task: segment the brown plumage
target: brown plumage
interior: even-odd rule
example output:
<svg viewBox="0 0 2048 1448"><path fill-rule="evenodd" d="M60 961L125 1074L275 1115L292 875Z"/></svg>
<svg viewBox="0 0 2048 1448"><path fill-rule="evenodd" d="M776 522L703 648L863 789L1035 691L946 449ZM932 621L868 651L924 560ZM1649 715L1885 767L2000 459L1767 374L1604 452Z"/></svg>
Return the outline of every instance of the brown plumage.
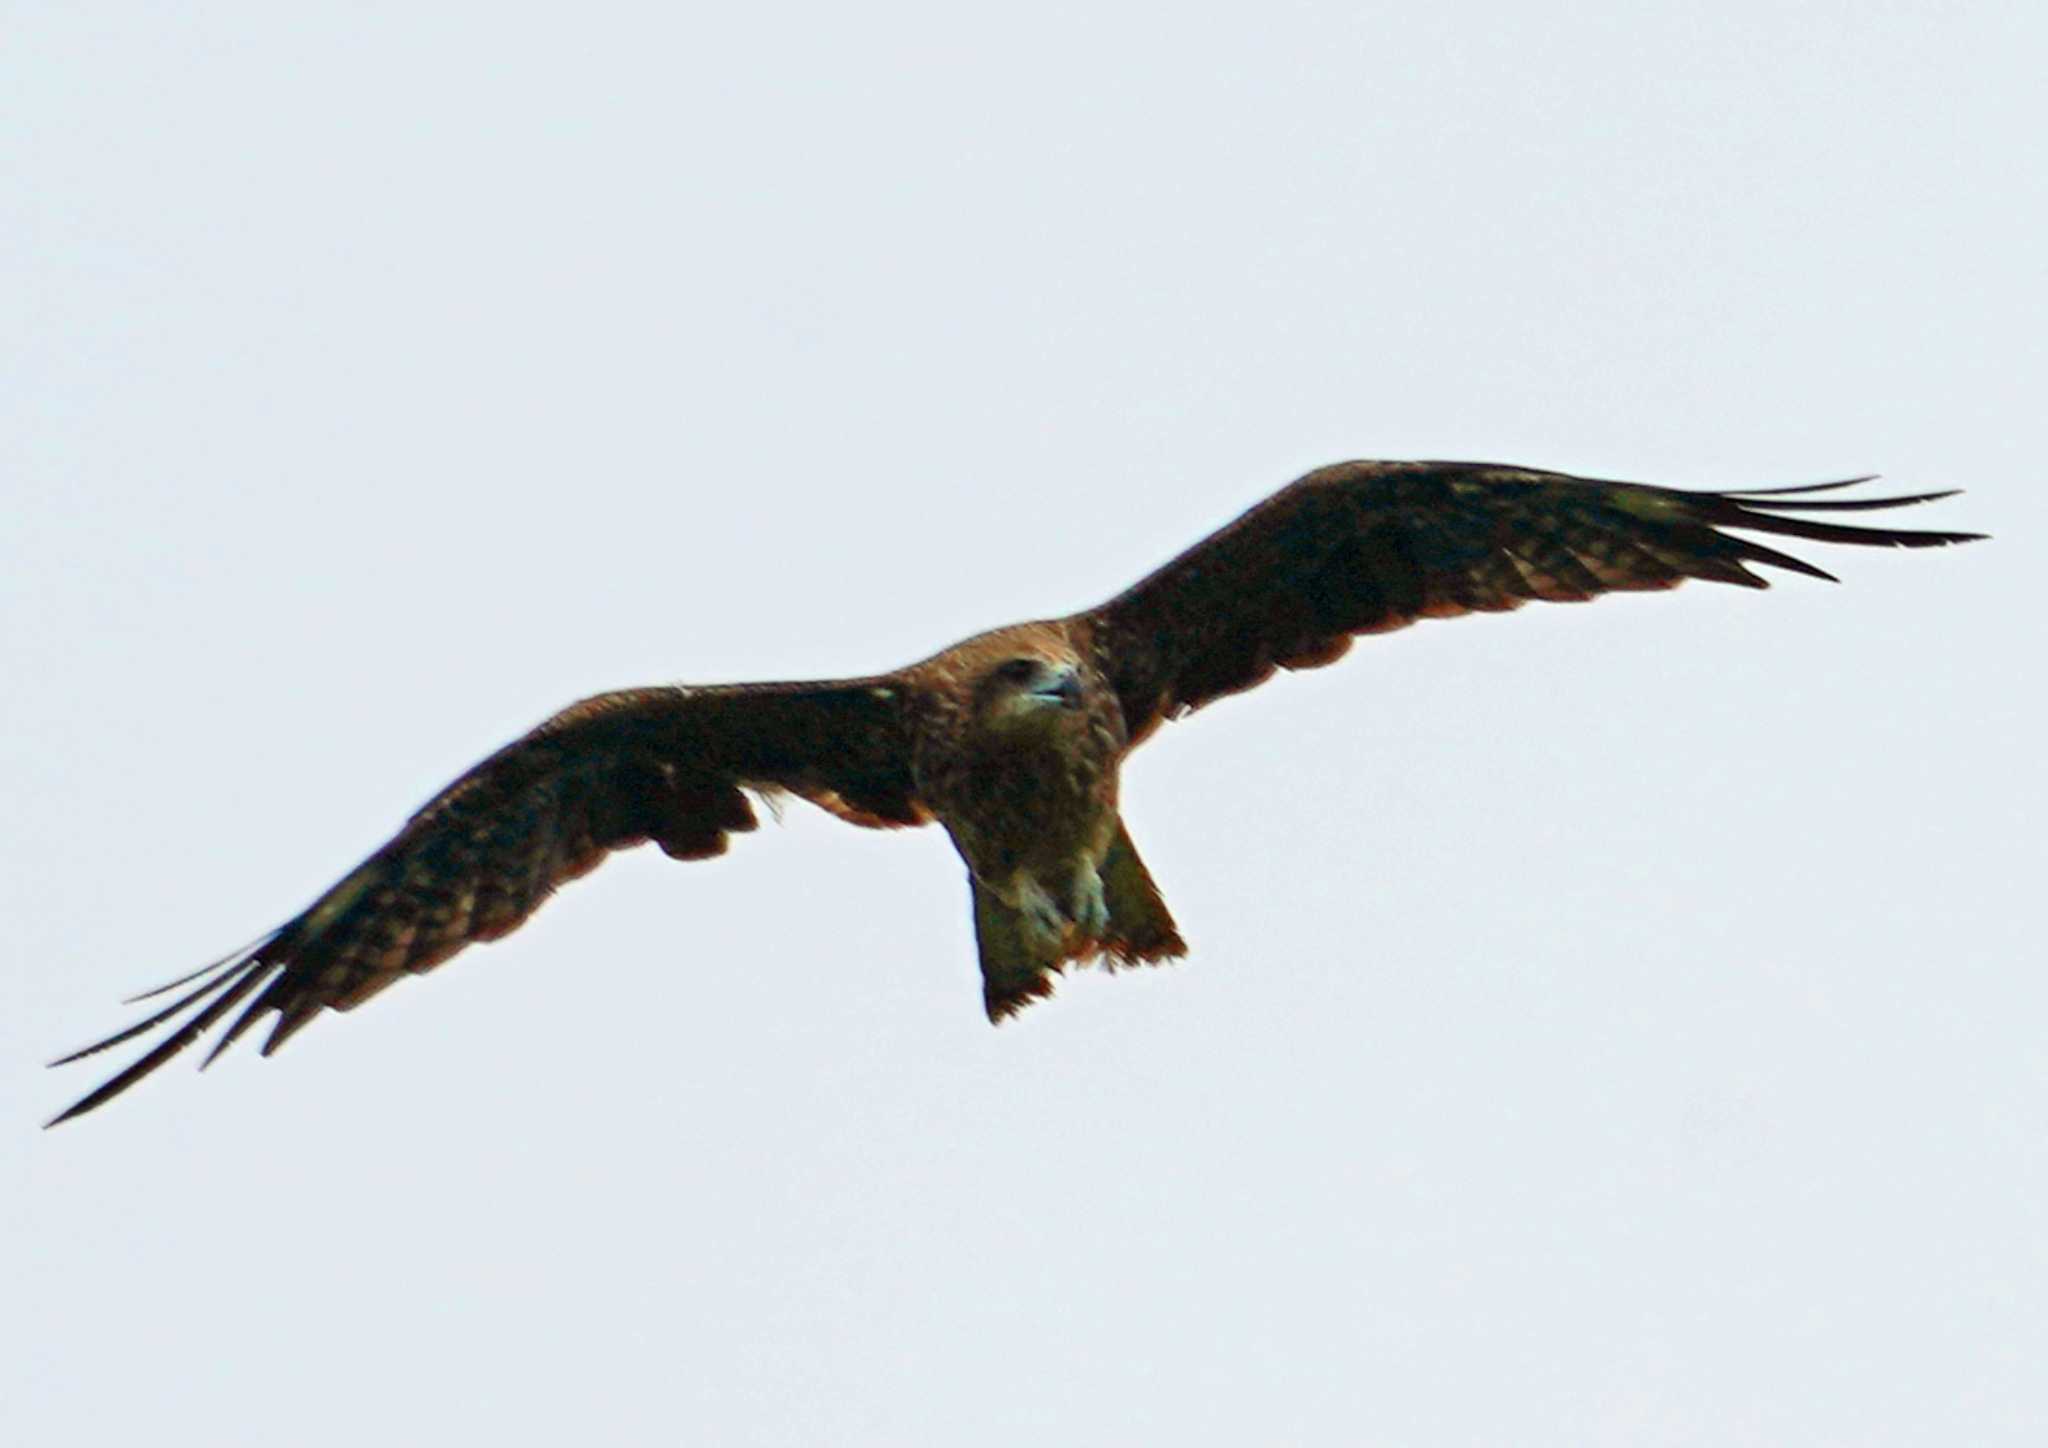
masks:
<svg viewBox="0 0 2048 1448"><path fill-rule="evenodd" d="M255 944L150 995L191 988L141 1023L62 1059L72 1061L177 1021L156 1047L56 1118L60 1121L102 1105L239 1008L206 1060L270 1015L266 1055L325 1009L349 1010L396 981L515 928L553 891L619 849L650 842L678 860L714 856L757 822L747 794L795 793L855 825L885 829L942 822L967 864L988 1016L997 1021L1052 991L1052 977L1069 962L1154 963L1186 949L1117 812L1121 761L1163 722L1288 670L1329 664L1362 636L1429 618L1676 586L1690 577L1765 588L1751 564L1831 578L1819 568L1724 527L1839 544L1920 547L1968 541L1979 534L1875 528L1785 516L1885 509L1950 495L1816 499L1850 482L1742 492L1693 492L1476 463L1350 462L1320 469L1298 480L1104 605L1069 617L995 629L891 674L830 682L632 689L584 700L489 757L424 806L397 835L297 917Z"/></svg>

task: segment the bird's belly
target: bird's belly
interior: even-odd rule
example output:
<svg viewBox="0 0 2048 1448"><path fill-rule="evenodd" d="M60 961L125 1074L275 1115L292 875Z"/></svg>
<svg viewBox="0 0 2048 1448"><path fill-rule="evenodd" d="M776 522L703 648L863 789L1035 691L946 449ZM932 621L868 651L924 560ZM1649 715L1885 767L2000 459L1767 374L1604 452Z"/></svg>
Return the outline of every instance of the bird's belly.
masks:
<svg viewBox="0 0 2048 1448"><path fill-rule="evenodd" d="M962 780L938 812L970 870L985 883L1004 893L1019 873L1046 882L1068 879L1080 863L1099 864L1115 835L1116 813L1113 780L1107 788L1099 772L1068 769L1055 771L989 770Z"/></svg>

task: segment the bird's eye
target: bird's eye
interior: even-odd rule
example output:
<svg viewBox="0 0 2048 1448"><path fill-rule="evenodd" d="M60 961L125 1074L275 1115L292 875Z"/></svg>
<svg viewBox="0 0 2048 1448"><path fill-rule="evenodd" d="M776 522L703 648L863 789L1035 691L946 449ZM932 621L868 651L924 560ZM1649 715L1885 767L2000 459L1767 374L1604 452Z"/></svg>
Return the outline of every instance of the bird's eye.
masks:
<svg viewBox="0 0 2048 1448"><path fill-rule="evenodd" d="M1038 672L1037 661L1027 658L1019 658L1006 661L996 671L999 678L1007 682L1018 683L1026 682L1034 678Z"/></svg>

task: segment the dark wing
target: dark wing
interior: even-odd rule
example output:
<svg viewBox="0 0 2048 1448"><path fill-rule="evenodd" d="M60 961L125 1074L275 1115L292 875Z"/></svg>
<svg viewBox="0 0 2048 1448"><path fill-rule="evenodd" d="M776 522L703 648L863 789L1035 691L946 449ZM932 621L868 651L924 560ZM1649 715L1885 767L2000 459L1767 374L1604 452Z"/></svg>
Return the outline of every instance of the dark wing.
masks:
<svg viewBox="0 0 2048 1448"><path fill-rule="evenodd" d="M640 689L597 696L571 707L479 764L422 808L396 836L300 915L256 944L151 995L199 982L188 993L151 1017L54 1065L98 1052L192 1012L147 1054L50 1123L92 1110L166 1062L237 1006L241 1008L207 1060L268 1014L277 1017L262 1048L266 1056L325 1008L350 1009L404 976L430 969L474 941L494 939L515 929L560 885L593 869L609 852L651 841L679 860L723 853L729 832L752 830L757 820L743 789L793 792L856 824L880 827L917 825L929 819L910 785L907 697L895 680L880 678L827 684Z"/></svg>
<svg viewBox="0 0 2048 1448"><path fill-rule="evenodd" d="M1320 469L1301 478L1083 619L1096 639L1102 667L1117 688L1133 743L1168 719L1264 681L1278 668L1299 669L1334 662L1359 634L1391 631L1421 619L1512 609L1529 600L1580 601L1611 591L1668 589L1692 577L1762 589L1768 583L1744 565L1757 563L1831 580L1832 574L1758 542L1719 531L1729 527L1829 543L1913 547L1958 543L1983 535L1861 527L1782 516L1785 511L1854 512L1930 501L1950 493L1823 501L1810 496L1869 479L1772 490L1688 491L1485 464L1434 462L1349 462Z"/></svg>

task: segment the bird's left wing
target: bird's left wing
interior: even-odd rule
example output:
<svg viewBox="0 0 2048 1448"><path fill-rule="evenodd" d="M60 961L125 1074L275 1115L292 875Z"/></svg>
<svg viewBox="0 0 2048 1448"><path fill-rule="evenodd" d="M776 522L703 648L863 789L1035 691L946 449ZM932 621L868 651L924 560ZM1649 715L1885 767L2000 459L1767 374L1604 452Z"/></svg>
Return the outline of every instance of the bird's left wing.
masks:
<svg viewBox="0 0 2048 1448"><path fill-rule="evenodd" d="M826 683L639 689L596 696L565 710L472 769L419 810L397 835L299 915L260 942L150 995L193 987L155 1015L56 1063L72 1062L177 1020L166 1039L50 1123L94 1109L161 1065L238 1006L242 1008L212 1050L214 1056L266 1015L277 1015L262 1050L267 1055L325 1008L348 1010L404 976L429 970L474 941L494 939L516 928L560 885L591 870L611 851L651 841L676 859L696 859L723 853L728 834L757 824L744 790L795 792L853 823L878 827L916 825L929 819L910 783L907 701L899 680L876 678Z"/></svg>
<svg viewBox="0 0 2048 1448"><path fill-rule="evenodd" d="M1692 578L1763 588L1751 563L1832 579L1813 564L1723 529L1748 530L1826 543L1916 547L1962 542L1982 535L1848 525L1785 514L1859 512L1930 501L1948 493L1868 498L1815 498L1864 480L1771 490L1691 491L1488 464L1435 462L1350 462L1319 469L1294 482L1103 606L1081 616L1119 697L1133 743L1167 719L1259 684L1276 671L1329 664L1347 651L1356 635L1391 631L1422 619L1512 609L1529 600L1580 601L1613 591L1668 589Z"/></svg>

